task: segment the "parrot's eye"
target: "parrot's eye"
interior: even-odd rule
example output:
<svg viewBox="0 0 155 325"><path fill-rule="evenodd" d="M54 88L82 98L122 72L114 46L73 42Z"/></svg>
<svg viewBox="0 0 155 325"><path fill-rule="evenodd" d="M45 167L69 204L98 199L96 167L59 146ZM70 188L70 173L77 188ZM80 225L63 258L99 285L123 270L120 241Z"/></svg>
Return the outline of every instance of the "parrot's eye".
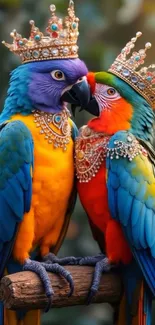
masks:
<svg viewBox="0 0 155 325"><path fill-rule="evenodd" d="M111 87L107 86L109 85L98 85L97 83L98 91L103 97L112 101L112 100L116 100L121 98L121 96L118 91L115 88Z"/></svg>
<svg viewBox="0 0 155 325"><path fill-rule="evenodd" d="M63 72L60 70L55 70L51 72L51 75L53 79L58 80L60 81L65 80L65 76Z"/></svg>
<svg viewBox="0 0 155 325"><path fill-rule="evenodd" d="M108 89L107 90L107 94L111 96L115 95L116 91L114 88L110 88Z"/></svg>

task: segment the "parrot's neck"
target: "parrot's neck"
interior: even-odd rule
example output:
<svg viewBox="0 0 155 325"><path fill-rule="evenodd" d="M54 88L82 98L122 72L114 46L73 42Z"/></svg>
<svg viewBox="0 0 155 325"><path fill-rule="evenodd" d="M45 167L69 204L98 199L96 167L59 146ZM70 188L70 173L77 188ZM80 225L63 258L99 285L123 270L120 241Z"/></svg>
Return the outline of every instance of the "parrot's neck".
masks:
<svg viewBox="0 0 155 325"><path fill-rule="evenodd" d="M63 111L65 104L63 103L59 103L59 102L54 105L52 106L47 106L43 104L37 104L35 105L35 109L36 109L42 112L53 114L60 113L61 115L62 109Z"/></svg>
<svg viewBox="0 0 155 325"><path fill-rule="evenodd" d="M33 108L34 110L31 100L26 96L19 96L18 92L16 95L15 92L13 96L9 95L7 97L5 101L4 107L2 112L0 116L0 123L4 122L4 121L8 120L14 115L19 113L25 116L26 116L32 113Z"/></svg>
<svg viewBox="0 0 155 325"><path fill-rule="evenodd" d="M125 111L124 106L120 107L115 111L106 111L106 110L101 113L99 117L91 119L88 123L88 127L97 133L100 132L105 133L103 134L108 135L113 136L116 132L124 130L128 130L138 138L140 138L151 143L155 142L155 118L154 113L152 109L149 105L145 106L145 105L134 107L133 110L131 105L129 105Z"/></svg>
<svg viewBox="0 0 155 325"><path fill-rule="evenodd" d="M13 116L16 114L20 114L24 116L28 116L28 115L32 114L35 109L30 99L25 96L25 98L22 98L17 95L18 96L8 96L6 99L5 103L4 108L0 116L0 123L2 123L7 120L8 120ZM60 114L64 111L65 105L63 102L62 105L56 108L45 108L40 105L40 107L38 107L38 111L45 113L54 114ZM21 102L21 106L20 104Z"/></svg>

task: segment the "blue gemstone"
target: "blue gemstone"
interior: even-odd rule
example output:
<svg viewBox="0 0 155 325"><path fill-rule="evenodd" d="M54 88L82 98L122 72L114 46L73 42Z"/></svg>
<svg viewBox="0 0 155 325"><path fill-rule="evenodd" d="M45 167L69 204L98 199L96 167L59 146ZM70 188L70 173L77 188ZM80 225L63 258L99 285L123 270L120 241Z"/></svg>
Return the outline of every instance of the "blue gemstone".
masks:
<svg viewBox="0 0 155 325"><path fill-rule="evenodd" d="M145 84L140 82L139 81L138 86L141 90L144 90L145 88Z"/></svg>
<svg viewBox="0 0 155 325"><path fill-rule="evenodd" d="M31 57L31 54L28 50L25 54L25 58L28 59L32 58Z"/></svg>
<svg viewBox="0 0 155 325"><path fill-rule="evenodd" d="M24 44L22 40L20 40L19 43L20 46L23 46Z"/></svg>
<svg viewBox="0 0 155 325"><path fill-rule="evenodd" d="M130 71L126 69L124 69L122 73L125 77L128 77L130 75Z"/></svg>
<svg viewBox="0 0 155 325"><path fill-rule="evenodd" d="M56 24L52 24L50 28L51 28L52 31L57 31L58 30L58 26Z"/></svg>
<svg viewBox="0 0 155 325"><path fill-rule="evenodd" d="M55 116L55 120L58 124L61 120L61 117L59 116Z"/></svg>
<svg viewBox="0 0 155 325"><path fill-rule="evenodd" d="M35 50L33 52L33 57L37 59L37 57L38 59L40 55L39 51Z"/></svg>
<svg viewBox="0 0 155 325"><path fill-rule="evenodd" d="M138 78L136 76L132 76L131 79L132 82L136 84L138 82Z"/></svg>
<svg viewBox="0 0 155 325"><path fill-rule="evenodd" d="M77 25L74 21L72 24L73 29L76 29Z"/></svg>
<svg viewBox="0 0 155 325"><path fill-rule="evenodd" d="M140 56L136 56L135 59L137 61L141 60L140 59Z"/></svg>
<svg viewBox="0 0 155 325"><path fill-rule="evenodd" d="M42 53L43 57L47 58L49 55L49 50L48 49L44 49L43 51L42 49Z"/></svg>
<svg viewBox="0 0 155 325"><path fill-rule="evenodd" d="M40 41L41 38L40 35L36 34L38 35L35 35L34 39L37 41Z"/></svg>
<svg viewBox="0 0 155 325"><path fill-rule="evenodd" d="M151 82L152 78L151 76L147 76L146 78L149 82L150 80Z"/></svg>

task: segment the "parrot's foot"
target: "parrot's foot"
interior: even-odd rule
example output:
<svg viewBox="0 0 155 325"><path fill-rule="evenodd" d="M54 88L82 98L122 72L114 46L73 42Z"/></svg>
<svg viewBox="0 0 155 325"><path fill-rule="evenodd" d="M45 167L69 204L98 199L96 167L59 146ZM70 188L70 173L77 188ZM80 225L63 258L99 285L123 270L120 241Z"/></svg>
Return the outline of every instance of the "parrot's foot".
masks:
<svg viewBox="0 0 155 325"><path fill-rule="evenodd" d="M47 263L54 263L54 264L56 263L60 265L79 265L79 263L82 258L83 257L79 257L69 256L71 257L58 258L55 254L51 253L50 253L44 257L43 260Z"/></svg>
<svg viewBox="0 0 155 325"><path fill-rule="evenodd" d="M107 257L103 254L99 254L95 256L81 257L77 257L77 258L72 256L63 258L59 258L54 255L55 254L50 253L43 259L47 262L46 263L52 262L50 263L57 263L60 265L82 265L93 266L95 267L92 284L89 292L88 299L88 304L90 304L93 298L98 290L101 278L103 272L108 272L113 266L109 261Z"/></svg>
<svg viewBox="0 0 155 325"><path fill-rule="evenodd" d="M92 284L90 289L89 292L87 303L90 304L93 298L97 292L98 290L101 278L103 272L109 272L112 266L106 256L102 254L100 254L96 256L91 256L82 258L79 262L79 265L86 265L93 266L95 267Z"/></svg>
<svg viewBox="0 0 155 325"><path fill-rule="evenodd" d="M52 301L54 293L49 276L48 275L47 271L50 272L55 273L62 276L68 282L70 287L70 291L68 295L70 297L72 294L74 290L74 285L72 277L70 273L70 272L65 269L60 265L56 263L51 263L48 259L46 263L44 262L32 261L34 260L27 259L23 267L23 270L26 271L31 271L37 274L41 280L42 282L44 287L45 293L48 299L48 303L47 307L45 311L47 312L52 305Z"/></svg>

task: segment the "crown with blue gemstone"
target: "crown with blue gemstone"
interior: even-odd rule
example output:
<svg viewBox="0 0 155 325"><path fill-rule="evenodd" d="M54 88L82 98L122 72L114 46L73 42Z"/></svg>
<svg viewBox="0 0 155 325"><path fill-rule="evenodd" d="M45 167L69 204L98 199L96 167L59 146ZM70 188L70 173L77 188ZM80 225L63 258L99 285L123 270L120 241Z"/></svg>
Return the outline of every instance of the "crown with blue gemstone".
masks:
<svg viewBox="0 0 155 325"><path fill-rule="evenodd" d="M146 57L146 51L151 48L151 43L146 43L144 49L140 49L137 53L136 51L132 52L131 56L129 56L130 53L135 46L137 40L142 34L141 32L137 32L135 37L130 40L122 50L113 63L108 71L117 76L129 84L133 88L142 96L146 99L153 109L155 109L155 63L147 67L139 67L144 64L144 61Z"/></svg>
<svg viewBox="0 0 155 325"><path fill-rule="evenodd" d="M47 35L44 35L35 24L34 20L30 20L31 29L30 33L30 37L28 39L24 38L14 30L10 34L13 39L13 44L9 44L4 41L2 42L10 51L14 53L20 57L23 63L46 60L55 59L74 58L78 58L78 49L77 42L79 33L78 28L79 19L75 16L74 3L72 0L69 1L68 14L63 20L56 15L56 6L51 4L50 8L51 16L48 22L48 25L46 29Z"/></svg>

